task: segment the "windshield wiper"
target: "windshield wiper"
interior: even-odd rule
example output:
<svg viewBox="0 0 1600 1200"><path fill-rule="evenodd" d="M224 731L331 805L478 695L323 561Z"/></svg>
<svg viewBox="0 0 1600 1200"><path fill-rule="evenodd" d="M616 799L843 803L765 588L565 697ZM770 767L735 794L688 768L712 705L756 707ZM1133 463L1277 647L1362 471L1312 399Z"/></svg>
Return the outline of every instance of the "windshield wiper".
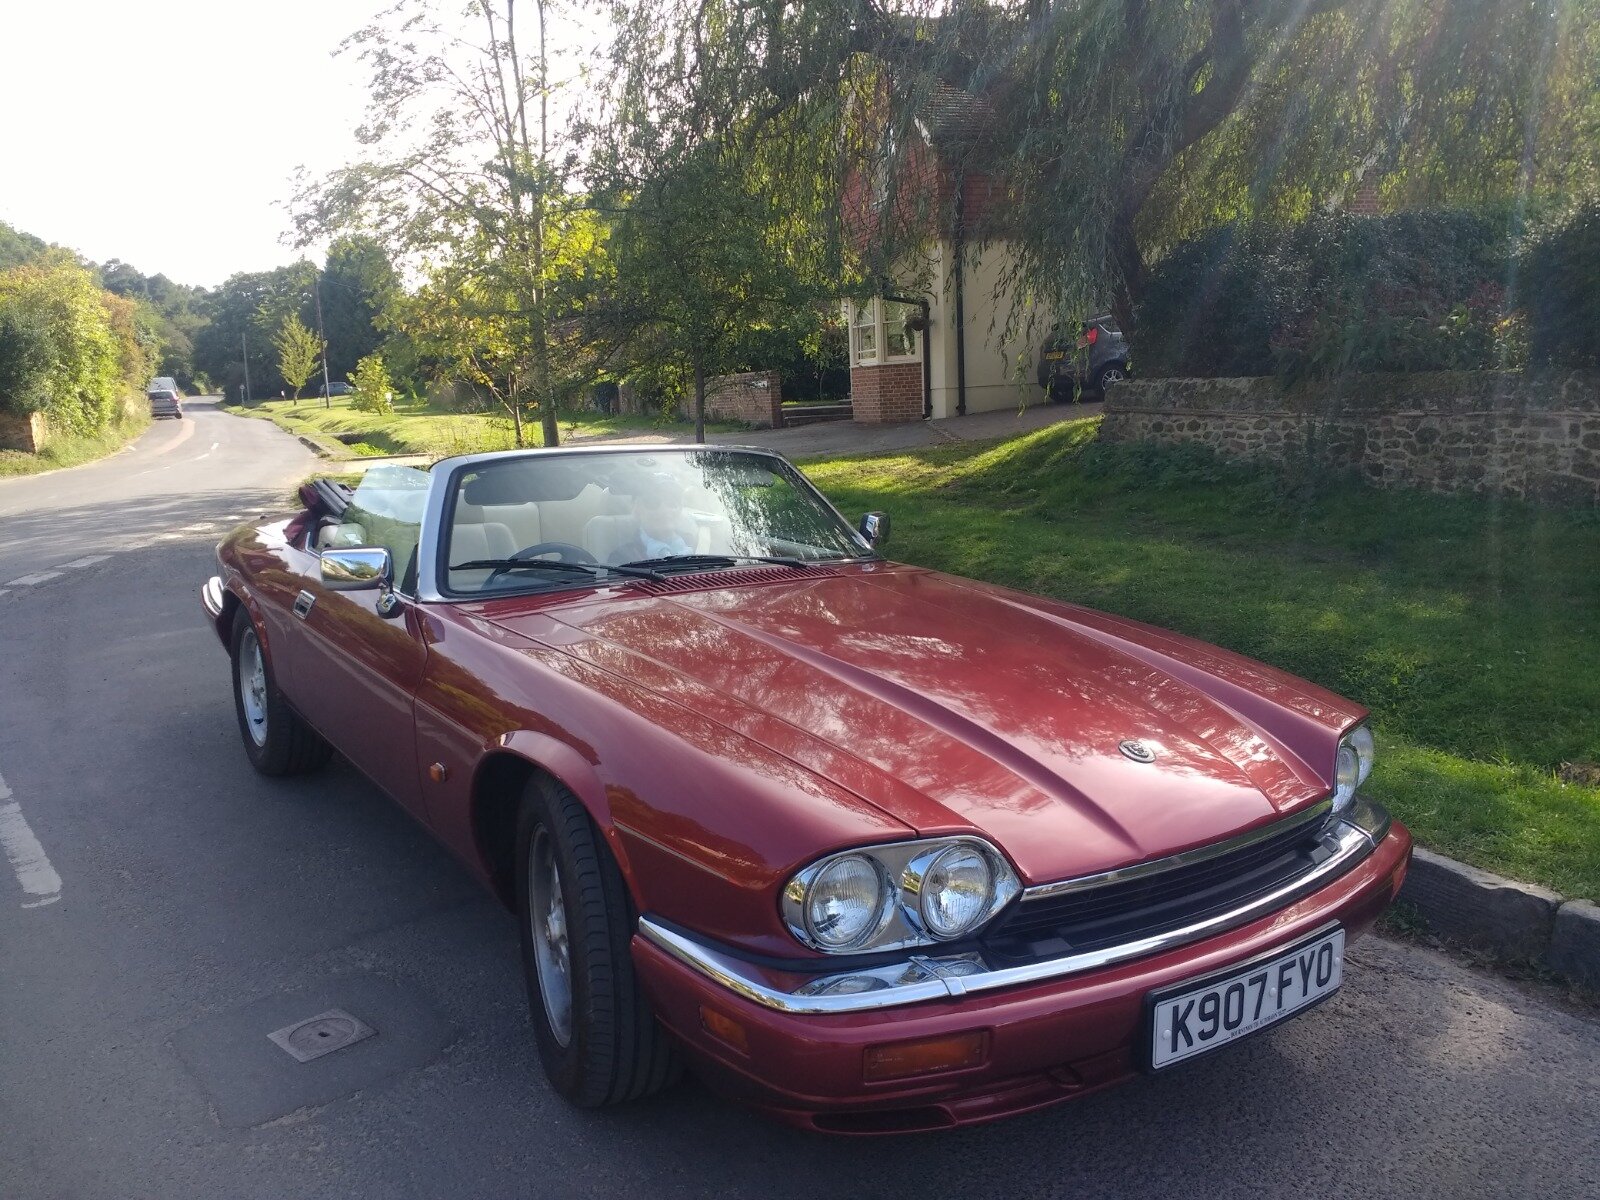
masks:
<svg viewBox="0 0 1600 1200"><path fill-rule="evenodd" d="M805 569L813 565L810 561L788 556L695 554L677 554L632 561L625 566L637 568L658 567L681 567L692 568L699 567L732 566L742 563L759 563L788 566Z"/></svg>
<svg viewBox="0 0 1600 1200"><path fill-rule="evenodd" d="M555 570L585 574L593 577L611 573L659 581L665 578L660 573L638 565L619 565L566 562L561 560L504 558L500 559L478 559L449 566L449 571L485 569L504 571L524 569L537 570Z"/></svg>

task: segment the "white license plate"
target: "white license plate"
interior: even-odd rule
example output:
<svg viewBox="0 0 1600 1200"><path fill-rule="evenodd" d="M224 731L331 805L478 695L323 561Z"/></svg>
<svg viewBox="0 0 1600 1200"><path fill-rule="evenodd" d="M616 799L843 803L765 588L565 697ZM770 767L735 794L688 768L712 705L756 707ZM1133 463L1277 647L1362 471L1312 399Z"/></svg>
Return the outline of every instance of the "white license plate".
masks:
<svg viewBox="0 0 1600 1200"><path fill-rule="evenodd" d="M1199 983L1165 990L1152 995L1149 1066L1156 1071L1228 1044L1294 1015L1337 991L1342 981L1344 930L1337 928Z"/></svg>

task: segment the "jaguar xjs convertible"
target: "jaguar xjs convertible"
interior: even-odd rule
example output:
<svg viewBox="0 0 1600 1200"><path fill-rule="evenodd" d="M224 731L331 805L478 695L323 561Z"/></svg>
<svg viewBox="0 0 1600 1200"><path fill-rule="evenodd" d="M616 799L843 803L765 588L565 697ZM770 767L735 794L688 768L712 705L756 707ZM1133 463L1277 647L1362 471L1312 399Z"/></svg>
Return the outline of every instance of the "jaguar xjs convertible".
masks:
<svg viewBox="0 0 1600 1200"><path fill-rule="evenodd" d="M1144 1073L1168 1071L1310 1010L1339 991L1349 945L1395 897L1410 858L1410 835L1362 792L1375 755L1365 710L1314 685L1228 651L1127 619L885 559L886 514L851 525L790 463L770 452L734 448L630 446L458 456L424 470L378 466L355 488L310 484L296 516L229 535L203 606L232 659L237 720L249 762L268 776L313 770L338 751L458 855L519 919L534 1037L551 1085L575 1105L634 1100L672 1083L686 1063L720 1089L803 1127L850 1134L936 1129L1027 1111Z"/></svg>

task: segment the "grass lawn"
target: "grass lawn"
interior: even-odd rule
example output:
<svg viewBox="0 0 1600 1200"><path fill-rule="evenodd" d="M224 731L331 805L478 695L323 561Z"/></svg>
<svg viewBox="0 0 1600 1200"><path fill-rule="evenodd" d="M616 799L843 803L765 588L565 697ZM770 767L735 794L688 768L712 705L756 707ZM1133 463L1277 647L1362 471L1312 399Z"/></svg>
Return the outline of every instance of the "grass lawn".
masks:
<svg viewBox="0 0 1600 1200"><path fill-rule="evenodd" d="M1561 779L1561 764L1600 764L1600 514L1541 510L1510 502L1378 490L1348 482L1305 488L1284 477L1193 453L1094 444L1097 419L1060 424L1004 443L967 443L870 458L813 462L805 470L846 513L886 509L894 518L893 557L1095 607L1176 629L1283 667L1371 707L1380 755L1369 788L1430 848L1506 875L1547 885L1571 897L1600 898L1600 788Z"/></svg>
<svg viewBox="0 0 1600 1200"><path fill-rule="evenodd" d="M349 397L334 397L326 409L321 398L261 402L245 407L228 405L229 413L269 418L291 433L309 435L331 444L354 434L350 450L357 455L418 454L434 458L515 448L514 432L510 418L501 413L460 413L424 403L398 403L393 414L379 415L352 409ZM559 422L562 437L588 438L631 432L679 432L692 428L692 423L674 422L639 415L609 416L587 412L562 415ZM542 446L542 430L537 418L524 422L524 435L529 446ZM740 428L727 423L707 422L707 430L720 431Z"/></svg>
<svg viewBox="0 0 1600 1200"><path fill-rule="evenodd" d="M28 475L79 465L104 457L120 449L150 425L150 417L143 409L142 396L138 407L127 410L97 435L57 434L51 437L40 452L35 454L18 450L0 449L0 477Z"/></svg>

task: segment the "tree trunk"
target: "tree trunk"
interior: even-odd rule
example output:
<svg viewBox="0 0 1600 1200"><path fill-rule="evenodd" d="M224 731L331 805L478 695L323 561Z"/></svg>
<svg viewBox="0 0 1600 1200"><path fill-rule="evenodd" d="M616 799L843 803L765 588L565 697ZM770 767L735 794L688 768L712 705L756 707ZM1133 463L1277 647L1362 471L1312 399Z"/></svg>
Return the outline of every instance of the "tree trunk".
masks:
<svg viewBox="0 0 1600 1200"><path fill-rule="evenodd" d="M705 381L703 359L697 352L694 358L695 410L695 440L697 444L704 444L706 440L705 433Z"/></svg>
<svg viewBox="0 0 1600 1200"><path fill-rule="evenodd" d="M520 398L513 395L508 406L513 420L515 445L519 449L525 447L525 439L523 429Z"/></svg>
<svg viewBox="0 0 1600 1200"><path fill-rule="evenodd" d="M1113 314L1125 336L1132 340L1135 333L1135 308L1142 294L1145 266L1133 227L1135 213L1124 212L1114 219L1111 231L1111 248L1117 279L1112 298Z"/></svg>

